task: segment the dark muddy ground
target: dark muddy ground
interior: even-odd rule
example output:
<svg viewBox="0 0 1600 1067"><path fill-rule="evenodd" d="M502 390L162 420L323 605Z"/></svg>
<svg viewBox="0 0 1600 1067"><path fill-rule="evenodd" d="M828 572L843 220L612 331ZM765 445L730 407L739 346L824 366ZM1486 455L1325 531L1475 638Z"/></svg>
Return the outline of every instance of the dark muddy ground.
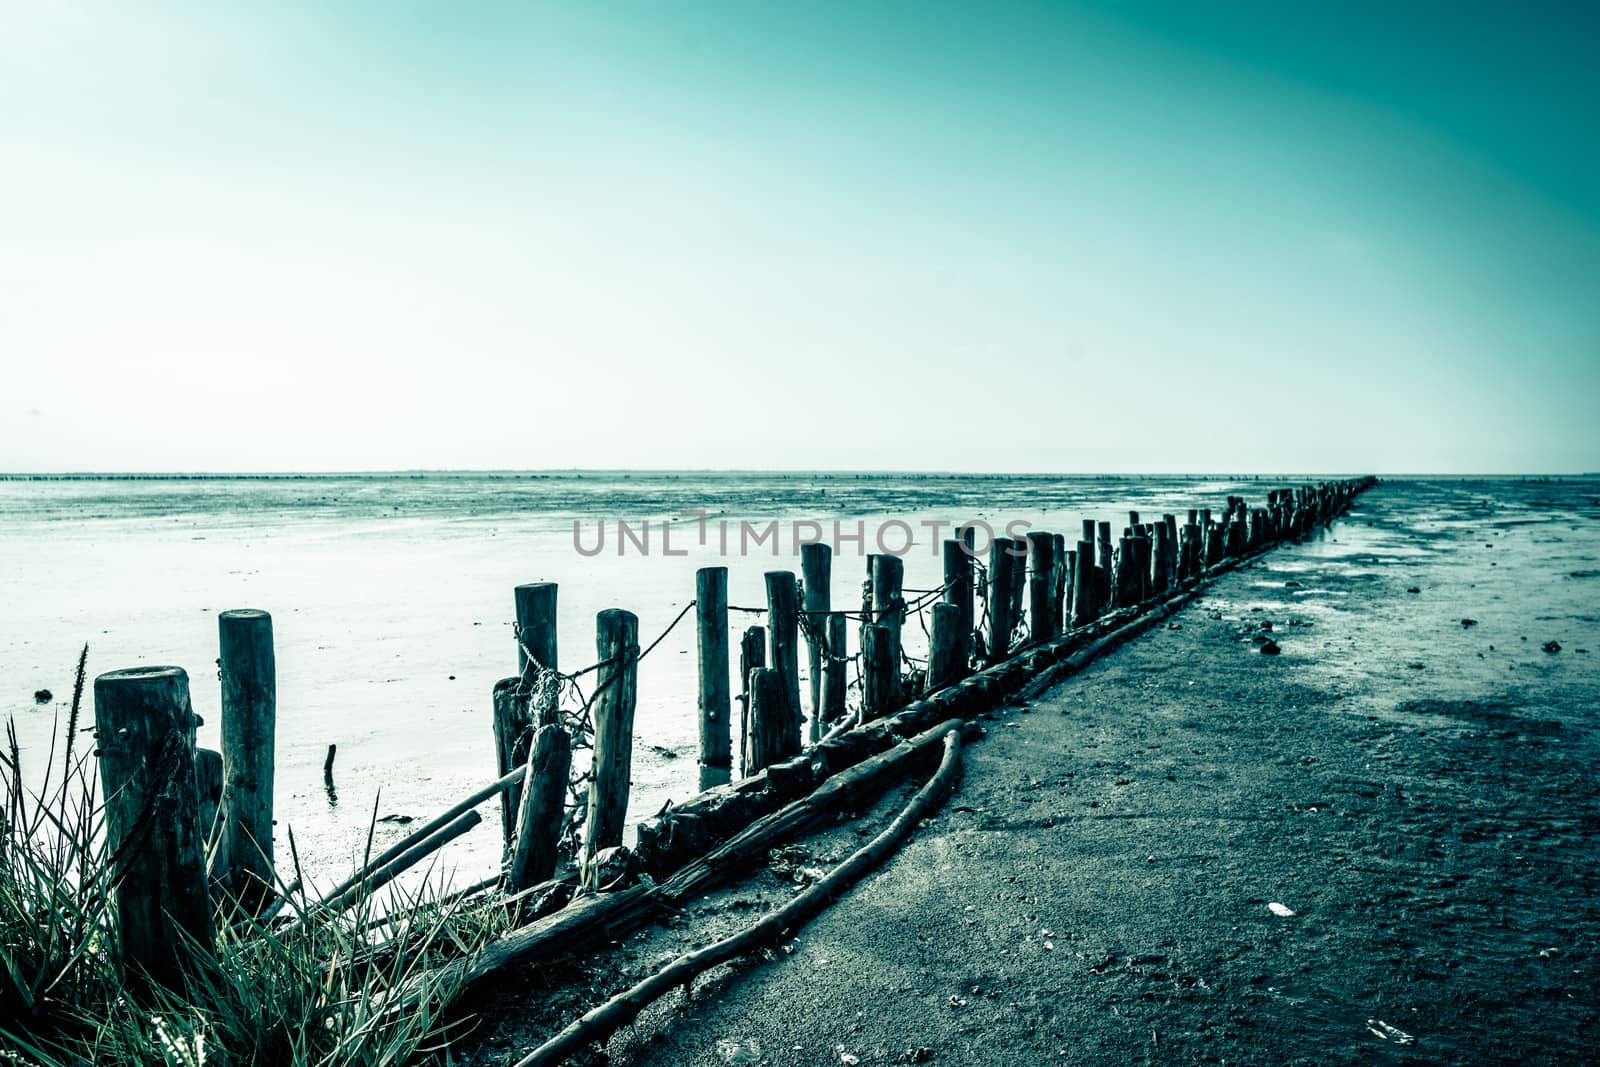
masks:
<svg viewBox="0 0 1600 1067"><path fill-rule="evenodd" d="M1392 483L1371 491L1331 533L1226 577L1164 628L1138 639L1032 704L988 719L988 738L967 747L964 785L894 858L788 943L708 973L691 994L669 995L605 1047L613 1065L848 1064L1594 1062L1600 1045L1600 721L1600 484ZM472 1003L483 1016L467 1064L509 1064L553 1030L677 954L744 926L879 829L911 792L908 784L871 811L778 853L770 867L695 907L684 918L626 939L605 963L582 962L515 975ZM1257 639L1271 634L1282 654L1260 655Z"/></svg>

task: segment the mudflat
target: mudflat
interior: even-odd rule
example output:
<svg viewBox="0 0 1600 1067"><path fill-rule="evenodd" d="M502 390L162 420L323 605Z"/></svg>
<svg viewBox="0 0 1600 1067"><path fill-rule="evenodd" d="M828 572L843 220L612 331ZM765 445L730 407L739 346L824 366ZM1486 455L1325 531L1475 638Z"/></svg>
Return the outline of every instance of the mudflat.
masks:
<svg viewBox="0 0 1600 1067"><path fill-rule="evenodd" d="M1032 702L981 719L988 737L965 748L963 784L902 850L789 941L708 972L690 990L667 995L604 1048L613 1065L851 1064L1591 1062L1600 1043L1600 698L1600 483L1405 482L1377 486L1327 532L1221 578L1180 614ZM918 783L905 783L873 808L773 854L770 864L664 924L629 937L602 957L524 971L479 992L468 1007L482 1016L465 1063L510 1063L577 1015L682 952L738 930L835 864L888 821Z"/></svg>

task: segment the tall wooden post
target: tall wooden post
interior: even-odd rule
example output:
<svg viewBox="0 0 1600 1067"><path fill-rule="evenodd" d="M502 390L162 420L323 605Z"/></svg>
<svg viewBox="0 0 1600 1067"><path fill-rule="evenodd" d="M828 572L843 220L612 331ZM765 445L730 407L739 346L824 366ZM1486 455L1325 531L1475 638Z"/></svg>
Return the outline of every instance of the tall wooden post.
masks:
<svg viewBox="0 0 1600 1067"><path fill-rule="evenodd" d="M699 758L702 767L731 768L731 710L727 584L728 570L723 565L699 568L696 574L696 602L698 669Z"/></svg>
<svg viewBox="0 0 1600 1067"><path fill-rule="evenodd" d="M1180 542L1180 576L1187 583L1199 577L1200 571L1200 528L1197 523L1190 522L1182 527Z"/></svg>
<svg viewBox="0 0 1600 1067"><path fill-rule="evenodd" d="M1097 579L1097 606L1103 613L1112 602L1114 581L1113 554L1110 523L1106 520L1096 523L1097 537L1096 563L1098 572Z"/></svg>
<svg viewBox="0 0 1600 1067"><path fill-rule="evenodd" d="M808 675L810 695L810 715L809 734L812 741L819 739L822 725L825 719L823 698L828 618L831 608L831 573L832 549L828 544L809 543L801 546L801 558L804 612L801 627L806 639L808 654Z"/></svg>
<svg viewBox="0 0 1600 1067"><path fill-rule="evenodd" d="M1151 577L1152 595L1159 596L1169 591L1169 572L1167 563L1170 541L1170 531L1164 522L1154 524L1153 531L1155 535L1152 549L1153 553Z"/></svg>
<svg viewBox="0 0 1600 1067"><path fill-rule="evenodd" d="M995 537L991 542L987 595L987 607L990 637L989 663L997 663L1008 656L1014 621L1011 611L1012 570L1016 560L1011 553L1013 540L1003 537Z"/></svg>
<svg viewBox="0 0 1600 1067"><path fill-rule="evenodd" d="M902 654L902 629L905 607L903 596L903 582L904 562L900 557L886 554L872 554L868 560L871 589L872 624L885 628L889 641L886 663L880 668L889 672L893 683L890 693L890 705L877 709L877 714L882 715L899 708L903 702L901 693L900 666Z"/></svg>
<svg viewBox="0 0 1600 1067"><path fill-rule="evenodd" d="M1140 601L1141 585L1138 572L1138 551L1135 538L1126 536L1121 539L1116 562L1116 604L1119 608L1137 605Z"/></svg>
<svg viewBox="0 0 1600 1067"><path fill-rule="evenodd" d="M1077 552L1074 548L1064 552L1063 580L1065 585L1065 592L1063 606L1063 632L1075 625L1077 589Z"/></svg>
<svg viewBox="0 0 1600 1067"><path fill-rule="evenodd" d="M634 715L637 695L638 623L635 614L621 609L606 609L597 615L597 658L600 663L593 700L594 747L585 831L585 863L590 863L600 850L622 844L629 793Z"/></svg>
<svg viewBox="0 0 1600 1067"><path fill-rule="evenodd" d="M228 892L250 913L257 911L274 889L273 829L274 803L276 680L272 620L268 612L251 609L232 609L218 614L223 774L223 825L219 848L228 861L222 881Z"/></svg>
<svg viewBox="0 0 1600 1067"><path fill-rule="evenodd" d="M826 619L826 637L822 715L824 722L831 723L846 715L847 675L847 621L844 612L831 612Z"/></svg>
<svg viewBox="0 0 1600 1067"><path fill-rule="evenodd" d="M765 575L768 604L769 661L772 668L780 672L791 704L791 717L797 725L802 717L798 675L799 617L799 602L798 589L794 572L786 571L767 571Z"/></svg>
<svg viewBox="0 0 1600 1067"><path fill-rule="evenodd" d="M1029 549L1030 589L1029 611L1030 639L1035 645L1045 643L1056 636L1054 611L1055 589L1054 535L1045 531L1031 531L1026 535Z"/></svg>
<svg viewBox="0 0 1600 1067"><path fill-rule="evenodd" d="M1052 551L1055 565L1053 581L1054 597L1052 607L1053 625L1056 633L1060 634L1067 628L1068 622L1064 614L1064 605L1069 596L1070 586L1065 535L1057 533L1052 535Z"/></svg>
<svg viewBox="0 0 1600 1067"><path fill-rule="evenodd" d="M1076 549L1076 579L1073 602L1073 626L1083 626L1094 620L1098 613L1095 597L1095 586L1098 570L1094 563L1095 548L1090 540L1079 540Z"/></svg>
<svg viewBox="0 0 1600 1067"><path fill-rule="evenodd" d="M933 605L926 692L931 693L960 680L965 674L967 661L965 652L966 632L962 629L961 610L958 605L942 602Z"/></svg>
<svg viewBox="0 0 1600 1067"><path fill-rule="evenodd" d="M971 634L975 626L971 557L962 541L950 538L942 543L944 588L943 601L958 608L960 622L964 627L961 643L963 658L970 657Z"/></svg>
<svg viewBox="0 0 1600 1067"><path fill-rule="evenodd" d="M156 666L102 673L94 682L95 726L110 855L117 858L114 880L117 924L124 968L136 981L142 976L169 988L178 988L189 957L189 941L209 948L213 931L195 767L195 718L191 705L188 676L182 668Z"/></svg>
<svg viewBox="0 0 1600 1067"><path fill-rule="evenodd" d="M741 637L739 665L741 717L740 744L741 760L741 775L751 774L750 763L752 756L750 745L751 673L766 666L766 629L760 626L752 626L747 628Z"/></svg>
<svg viewBox="0 0 1600 1067"><path fill-rule="evenodd" d="M531 681L533 673L541 667L553 670L558 669L557 624L557 582L536 582L519 585L514 588L514 599L518 648L518 672L523 679ZM535 665L530 668L530 658Z"/></svg>
<svg viewBox="0 0 1600 1067"><path fill-rule="evenodd" d="M750 765L744 770L750 774L795 755L801 750L799 722L789 702L787 682L778 668L759 668L751 672L750 680L752 701L750 747Z"/></svg>
<svg viewBox="0 0 1600 1067"><path fill-rule="evenodd" d="M887 627L879 624L868 624L860 627L863 660L862 679L862 720L867 721L885 716L898 708L899 681L898 676L899 661L895 651L894 638Z"/></svg>
<svg viewBox="0 0 1600 1067"><path fill-rule="evenodd" d="M497 776L502 777L514 769L526 765L534 727L530 698L533 685L519 677L508 677L499 680L492 689L492 728L496 757ZM521 806L521 784L515 784L500 794L503 842L508 855L514 838L518 816Z"/></svg>

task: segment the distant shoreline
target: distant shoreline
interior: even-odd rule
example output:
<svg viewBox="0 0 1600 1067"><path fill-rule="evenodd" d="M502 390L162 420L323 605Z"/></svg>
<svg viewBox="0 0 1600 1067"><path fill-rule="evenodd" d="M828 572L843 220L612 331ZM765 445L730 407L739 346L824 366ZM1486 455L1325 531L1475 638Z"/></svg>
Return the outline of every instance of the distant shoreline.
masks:
<svg viewBox="0 0 1600 1067"><path fill-rule="evenodd" d="M1351 472L1286 472L1245 474L1221 472L1148 472L1126 473L1082 472L1010 472L787 469L783 470L739 469L560 468L544 470L487 470L459 469L376 471L256 472L0 472L0 481L304 481L343 479L383 481L470 479L507 480L559 479L619 476L670 479L716 476L794 478L873 478L890 476L912 480L963 479L1040 481L1066 478L1105 481L1135 481L1152 478L1184 478L1243 482L1316 480L1345 475ZM1528 472L1482 473L1444 473L1408 472L1379 475L1391 479L1478 480L1517 480L1522 481L1600 479L1600 472L1562 473Z"/></svg>

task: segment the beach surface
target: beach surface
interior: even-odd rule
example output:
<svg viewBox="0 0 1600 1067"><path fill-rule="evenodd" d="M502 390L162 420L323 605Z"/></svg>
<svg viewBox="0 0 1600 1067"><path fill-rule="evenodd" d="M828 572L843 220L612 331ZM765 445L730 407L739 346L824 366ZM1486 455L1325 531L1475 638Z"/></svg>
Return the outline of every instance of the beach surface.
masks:
<svg viewBox="0 0 1600 1067"><path fill-rule="evenodd" d="M1175 617L1037 699L981 719L988 736L965 747L963 784L889 862L783 944L707 972L690 992L672 992L605 1046L614 1065L851 1064L1591 1062L1600 1041L1600 728L1600 500L1595 483L1391 482L1367 492L1332 530L1224 576ZM885 826L919 783L908 781L872 808L774 854L769 865L595 959L526 970L487 985L467 1005L480 1018L465 1063L508 1064L586 1010L687 950L746 927ZM1258 652L1264 635L1280 644L1278 656Z"/></svg>

